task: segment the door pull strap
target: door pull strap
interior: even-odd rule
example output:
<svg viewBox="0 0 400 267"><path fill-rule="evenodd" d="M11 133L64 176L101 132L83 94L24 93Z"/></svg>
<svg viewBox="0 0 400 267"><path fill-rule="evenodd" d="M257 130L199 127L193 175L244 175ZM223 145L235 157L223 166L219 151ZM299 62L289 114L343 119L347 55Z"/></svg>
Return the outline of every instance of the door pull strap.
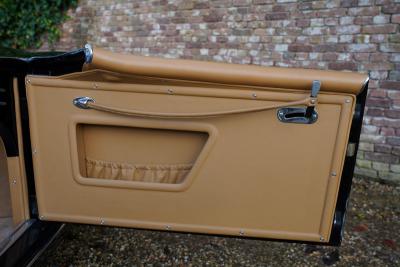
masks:
<svg viewBox="0 0 400 267"><path fill-rule="evenodd" d="M228 110L218 111L203 112L193 113L175 113L159 112L130 109L119 108L97 103L94 98L89 97L85 96L86 97L78 97L73 100L73 104L77 107L81 109L91 109L104 112L119 114L129 116L143 117L150 118L173 119L180 119L203 118L215 117L229 115L239 114L246 113L257 112L291 106L306 106L307 108L311 107L313 108L317 103L317 98L313 96L308 96L304 99L288 102L263 106L246 108Z"/></svg>

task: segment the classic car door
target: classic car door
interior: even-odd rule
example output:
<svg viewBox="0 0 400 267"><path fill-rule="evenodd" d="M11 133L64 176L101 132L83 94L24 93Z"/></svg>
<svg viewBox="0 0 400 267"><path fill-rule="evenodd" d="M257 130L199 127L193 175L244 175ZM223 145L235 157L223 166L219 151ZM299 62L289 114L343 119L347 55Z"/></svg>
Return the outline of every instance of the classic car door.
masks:
<svg viewBox="0 0 400 267"><path fill-rule="evenodd" d="M87 46L87 61L82 72L53 77L28 75L26 81L35 182L40 219L45 220L108 225L174 231L334 243L339 239L356 153L368 77L362 74L298 69L271 68L184 60L171 60L118 54Z"/></svg>

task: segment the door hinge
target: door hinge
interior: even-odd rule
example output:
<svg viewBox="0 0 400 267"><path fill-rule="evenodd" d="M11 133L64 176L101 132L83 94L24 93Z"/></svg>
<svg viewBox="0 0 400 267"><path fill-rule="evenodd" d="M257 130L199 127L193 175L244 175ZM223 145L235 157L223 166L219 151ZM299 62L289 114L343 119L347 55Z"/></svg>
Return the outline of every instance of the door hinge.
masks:
<svg viewBox="0 0 400 267"><path fill-rule="evenodd" d="M347 147L346 156L349 157L353 157L355 155L356 145L355 143L350 143L352 142L348 143Z"/></svg>

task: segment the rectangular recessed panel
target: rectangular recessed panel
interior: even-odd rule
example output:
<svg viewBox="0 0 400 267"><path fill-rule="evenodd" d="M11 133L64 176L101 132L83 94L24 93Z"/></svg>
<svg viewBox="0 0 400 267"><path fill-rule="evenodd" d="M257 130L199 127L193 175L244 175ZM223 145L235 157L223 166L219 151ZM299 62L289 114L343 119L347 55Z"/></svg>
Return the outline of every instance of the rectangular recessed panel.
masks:
<svg viewBox="0 0 400 267"><path fill-rule="evenodd" d="M130 127L90 124L77 124L77 146L80 172L83 177L93 179L103 179L129 181L155 183L162 183L177 184L182 183L192 168L208 137L207 133L198 132L147 128Z"/></svg>

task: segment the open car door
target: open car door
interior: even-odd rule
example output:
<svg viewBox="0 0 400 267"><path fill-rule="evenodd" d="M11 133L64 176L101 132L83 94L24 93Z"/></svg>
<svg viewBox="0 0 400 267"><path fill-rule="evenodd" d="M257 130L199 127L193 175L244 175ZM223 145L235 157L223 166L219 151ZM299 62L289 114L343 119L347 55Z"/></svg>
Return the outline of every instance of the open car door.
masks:
<svg viewBox="0 0 400 267"><path fill-rule="evenodd" d="M42 220L96 224L174 231L318 242L338 245L354 167L368 79L366 75L356 73L250 66L182 60L171 60L118 54L87 46L84 71L55 77L28 75L25 80L28 103L34 172L39 215Z"/></svg>

